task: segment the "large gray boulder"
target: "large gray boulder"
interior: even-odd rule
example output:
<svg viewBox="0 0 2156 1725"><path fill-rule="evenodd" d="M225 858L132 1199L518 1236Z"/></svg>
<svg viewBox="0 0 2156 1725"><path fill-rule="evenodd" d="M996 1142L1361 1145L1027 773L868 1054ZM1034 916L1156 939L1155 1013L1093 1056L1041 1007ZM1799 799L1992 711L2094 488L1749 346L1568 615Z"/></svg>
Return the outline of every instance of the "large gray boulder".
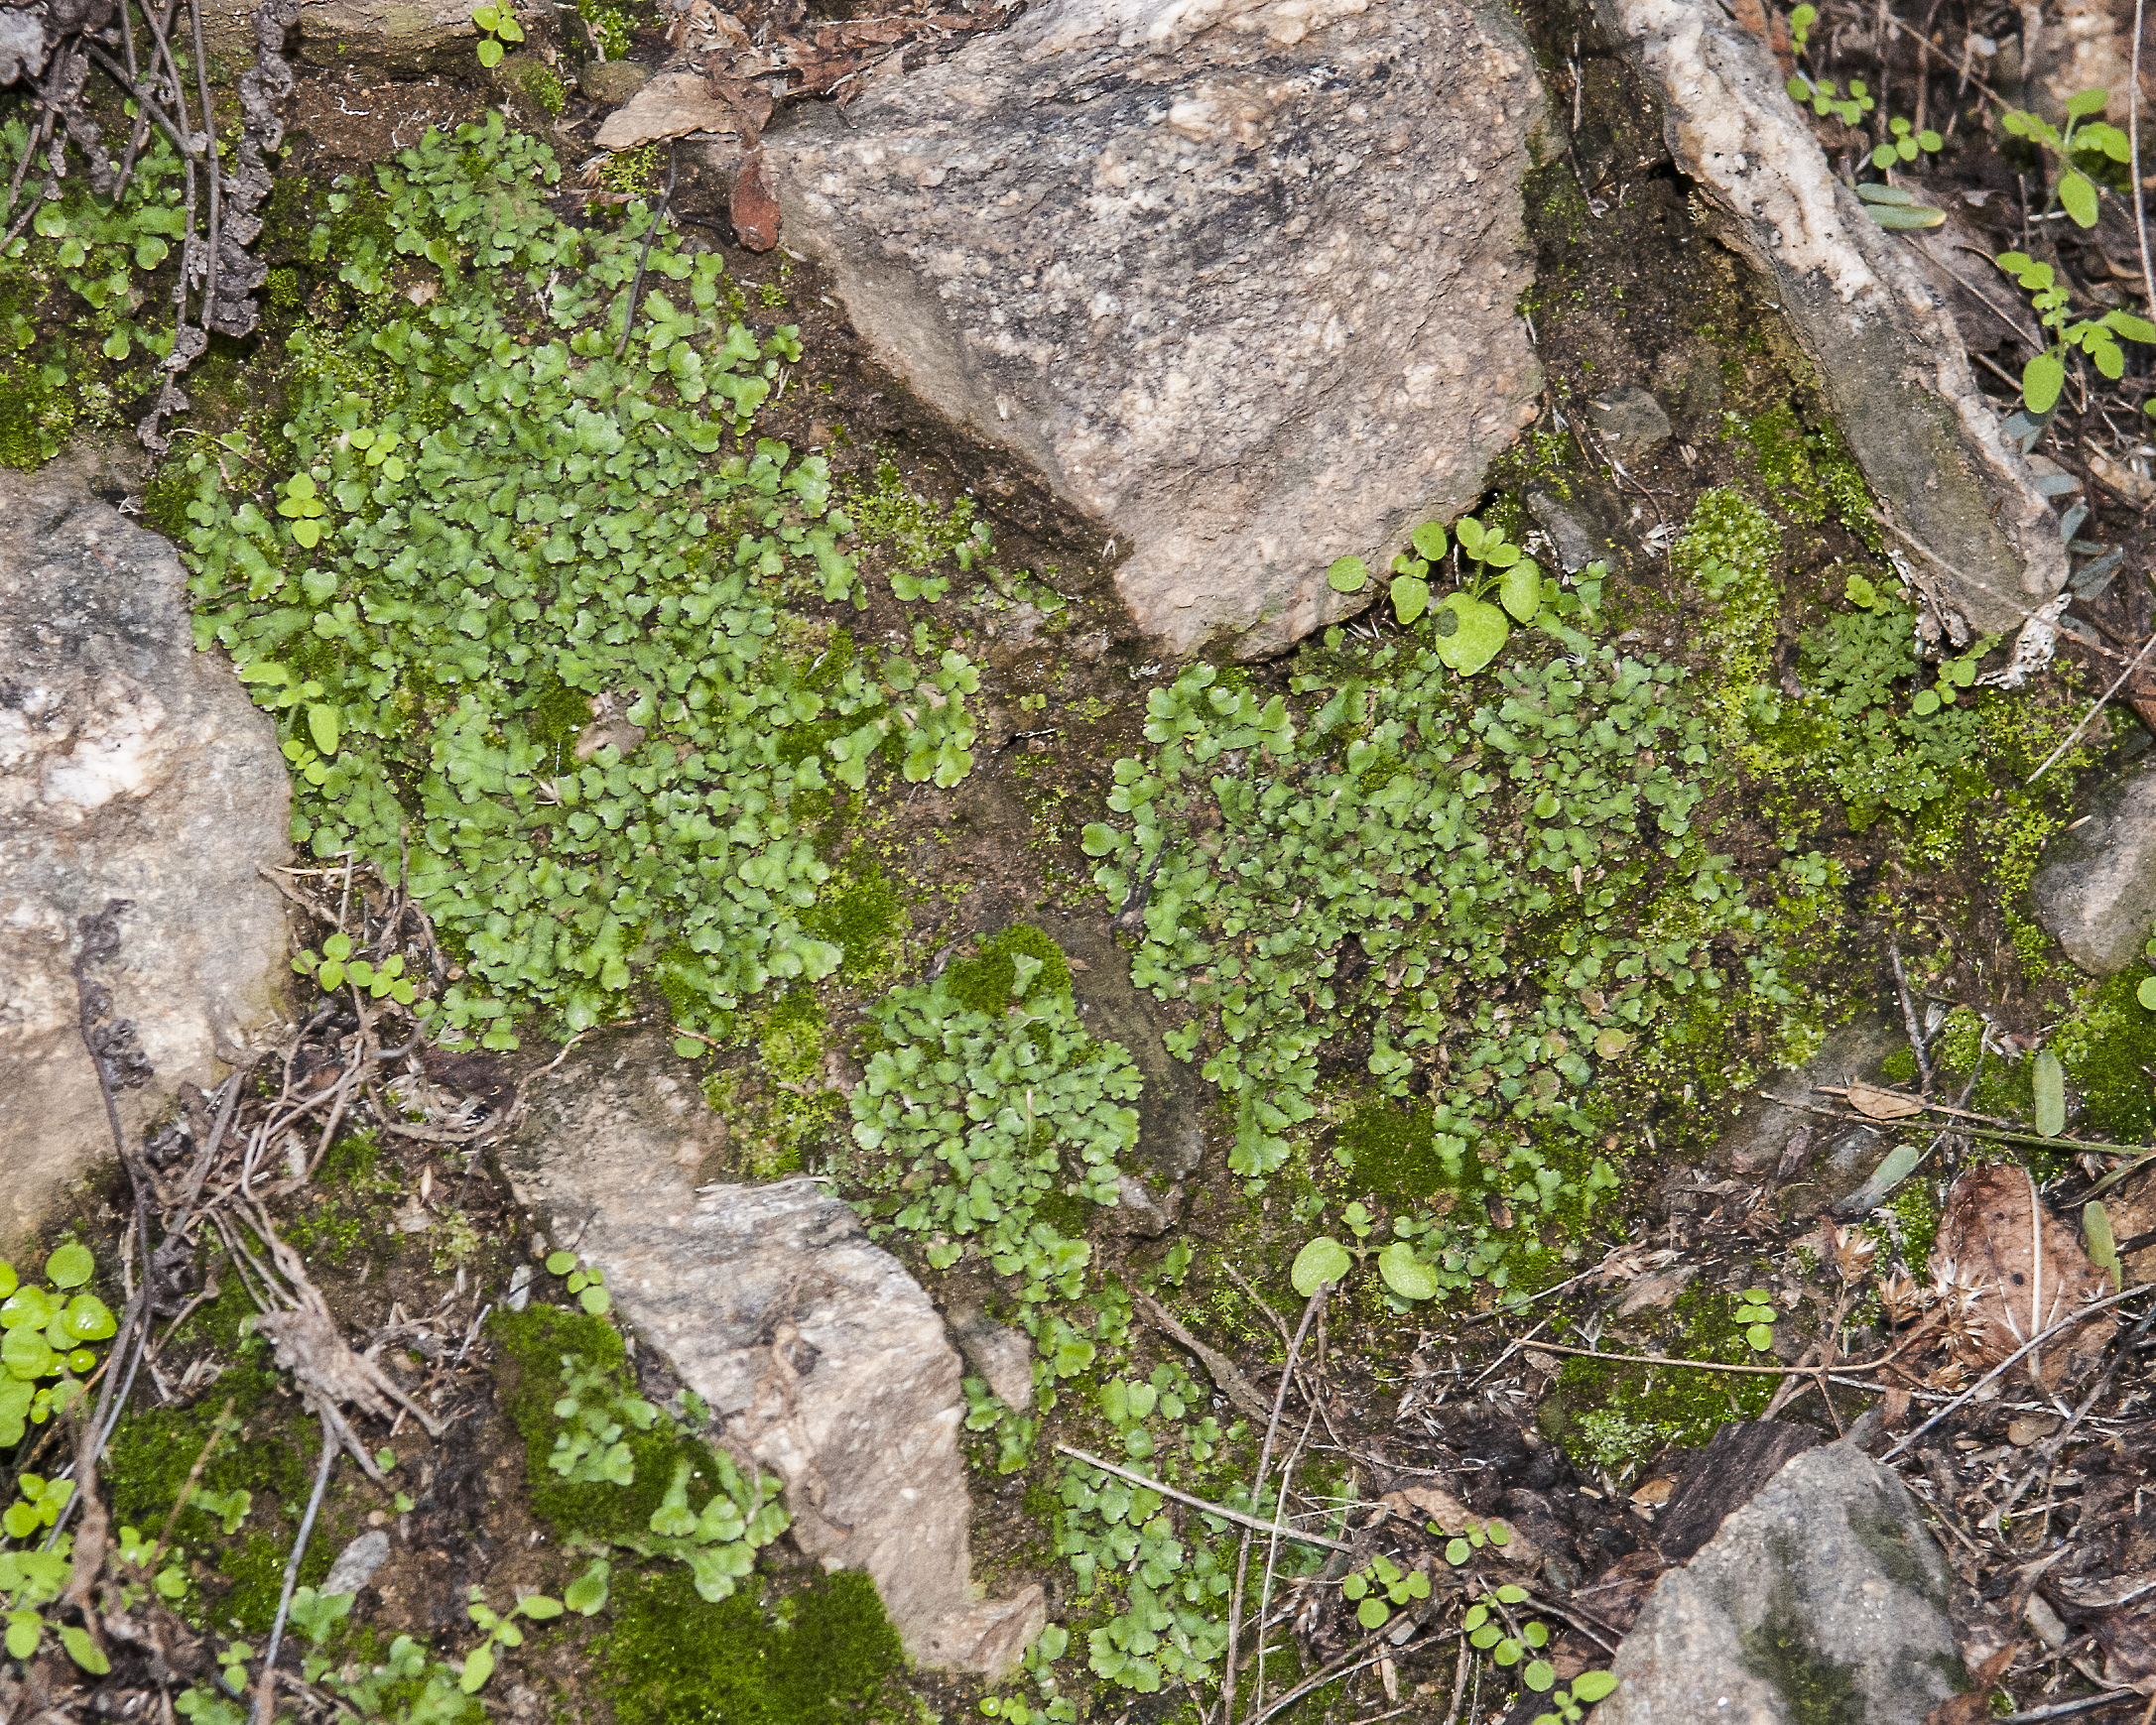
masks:
<svg viewBox="0 0 2156 1725"><path fill-rule="evenodd" d="M1611 1663L1620 1685L1594 1712L1597 1725L1802 1725L1825 1719L1839 1725L1922 1725L1935 1706L1966 1685L1947 1613L1950 1572L1908 1494L1894 1474L1844 1442L1808 1450L1789 1462L1683 1566L1664 1574Z"/></svg>
<svg viewBox="0 0 2156 1725"><path fill-rule="evenodd" d="M2010 635L2063 587L2069 567L2057 521L2018 450L2000 434L2000 416L1977 388L1945 297L1907 241L1873 223L1851 191L1836 179L1766 45L1711 0L1594 0L1597 20L1637 62L1665 105L1665 131L1676 163L1715 210L1719 237L1766 278L1791 329L1813 365L1833 420L1899 532L1888 539L1912 580L1975 631Z"/></svg>
<svg viewBox="0 0 2156 1725"><path fill-rule="evenodd" d="M1038 1584L1001 1601L978 1598L969 1583L969 1505L957 1434L964 1411L961 1363L930 1298L894 1258L868 1241L853 1210L811 1177L760 1186L696 1182L716 1166L727 1134L661 1034L590 1040L548 1078L503 1163L521 1199L546 1213L557 1235L604 1271L618 1310L710 1407L720 1442L783 1478L796 1543L828 1566L866 1570L909 1652L924 1664L999 1676L1015 1665L1046 1620Z"/></svg>
<svg viewBox="0 0 2156 1725"><path fill-rule="evenodd" d="M1488 463L1532 415L1542 378L1516 305L1531 279L1520 191L1546 101L1516 16L1492 0L1435 6L1403 0L1045 0L1016 25L925 69L880 83L841 115L825 108L767 135L764 176L782 207L784 243L824 261L872 353L951 420L1027 459L1062 497L1106 525L1123 552L1116 584L1138 623L1171 651L1265 655L1369 602L1330 588L1327 565L1353 553L1379 571L1423 519L1451 519L1477 498Z"/></svg>
<svg viewBox="0 0 2156 1725"><path fill-rule="evenodd" d="M2072 962L2090 975L2112 976L2138 959L2156 926L2156 762L2141 763L2098 792L2089 815L2049 843L2031 887L2038 920L2061 943Z"/></svg>
<svg viewBox="0 0 2156 1725"><path fill-rule="evenodd" d="M150 1085L123 1094L123 1121L137 1127L184 1082L215 1083L221 1058L275 1012L277 979L290 976L281 899L256 871L288 857L289 783L271 718L254 705L224 660L193 651L185 574L171 546L96 498L79 469L58 462L34 475L0 471L0 1246L33 1232L71 1184L113 1152L104 1106L79 1031L73 963L80 918L125 899L119 958L96 969L156 1072Z"/></svg>

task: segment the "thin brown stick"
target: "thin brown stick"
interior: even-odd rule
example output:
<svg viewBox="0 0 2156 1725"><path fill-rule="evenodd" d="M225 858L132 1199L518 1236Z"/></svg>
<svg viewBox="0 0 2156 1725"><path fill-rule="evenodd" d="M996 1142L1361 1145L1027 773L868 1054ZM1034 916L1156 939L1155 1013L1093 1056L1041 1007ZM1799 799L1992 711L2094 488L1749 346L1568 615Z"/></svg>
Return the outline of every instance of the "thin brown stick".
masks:
<svg viewBox="0 0 2156 1725"><path fill-rule="evenodd" d="M2156 648L2156 634L2152 634L2105 691L2089 709L2077 725L2032 774L2027 784L2033 786L2071 747L2081 734L2146 660L2151 650ZM2147 258L2144 234L2143 239L2144 266Z"/></svg>
<svg viewBox="0 0 2156 1725"><path fill-rule="evenodd" d="M1212 1516L1257 1533L1275 1534L1301 1543L1341 1551L1350 1551L1354 1548L1346 1541L1269 1522L1183 1492L1158 1480L1072 1446L1060 1443L1056 1447L1058 1452Z"/></svg>
<svg viewBox="0 0 2156 1725"><path fill-rule="evenodd" d="M2156 270L2152 270L2147 229L2141 160L2138 145L2138 127L2141 54L2146 0L2135 0L2129 87L2129 171L2133 187L2133 209L2139 256L2147 304L2156 312Z"/></svg>
<svg viewBox="0 0 2156 1725"><path fill-rule="evenodd" d="M1460 1632L1455 1631L1428 1637L1396 1649L1384 1648L1344 1669L1332 1669L1339 1660L1332 1662L1275 1702L1246 1721L1246 1725L1261 1725L1315 1691L1388 1658L1398 1660L1440 1644ZM1380 1637L1372 1635L1338 1658L1345 1659L1369 1649Z"/></svg>
<svg viewBox="0 0 2156 1725"><path fill-rule="evenodd" d="M1332 1284L1326 1283L1311 1295L1288 1351L1263 1442L1252 1488L1252 1502L1259 1502L1282 1416L1294 1377L1300 1348L1330 1295ZM1240 1631L1242 1597L1247 1575L1251 1537L1247 1529L1240 1542L1235 1579L1230 1597L1222 1690L1222 1725L1232 1725L1235 1681L1235 1654Z"/></svg>

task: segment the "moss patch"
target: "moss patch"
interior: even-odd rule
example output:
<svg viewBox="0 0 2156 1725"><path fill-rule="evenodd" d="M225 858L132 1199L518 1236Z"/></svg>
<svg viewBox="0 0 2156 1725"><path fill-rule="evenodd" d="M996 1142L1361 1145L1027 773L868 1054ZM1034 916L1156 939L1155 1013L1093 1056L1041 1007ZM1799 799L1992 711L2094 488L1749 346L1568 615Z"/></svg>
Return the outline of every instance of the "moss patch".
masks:
<svg viewBox="0 0 2156 1725"><path fill-rule="evenodd" d="M947 992L963 1006L994 1016L1004 1012L1015 1002L1016 959L1024 954L1042 965L1029 994L1051 992L1069 997L1073 988L1070 964L1058 944L1040 928L1019 923L982 942L975 957L953 960L946 974Z"/></svg>
<svg viewBox="0 0 2156 1725"><path fill-rule="evenodd" d="M871 1580L858 1572L840 1572L794 1591L767 1585L762 1600L743 1592L715 1605L699 1598L685 1571L617 1578L609 1607L614 1626L598 1656L597 1666L610 1689L615 1725L836 1725L841 1721L898 1720L911 1715L900 1681L904 1655Z"/></svg>

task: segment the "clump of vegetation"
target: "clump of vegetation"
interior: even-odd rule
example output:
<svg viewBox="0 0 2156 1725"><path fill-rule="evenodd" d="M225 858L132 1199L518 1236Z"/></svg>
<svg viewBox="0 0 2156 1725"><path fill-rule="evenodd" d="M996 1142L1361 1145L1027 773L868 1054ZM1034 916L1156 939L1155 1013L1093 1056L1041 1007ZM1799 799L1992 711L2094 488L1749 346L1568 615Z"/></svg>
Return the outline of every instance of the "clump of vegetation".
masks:
<svg viewBox="0 0 2156 1725"><path fill-rule="evenodd" d="M1732 988L1772 1015L1789 1002L1768 952L1725 964L1712 944L1756 945L1762 926L1725 859L1710 855L1694 833L1713 734L1680 667L1621 654L1556 624L1559 656L1500 664L1494 689L1448 672L1436 648L1419 641L1350 652L1337 630L1298 665L1299 715L1202 665L1149 700L1150 759L1118 761L1110 805L1129 825L1092 824L1083 836L1110 908L1143 919L1133 980L1194 1010L1170 1047L1227 1093L1235 1110L1234 1171L1261 1180L1286 1161L1289 1129L1312 1116L1321 1048L1345 1032L1368 1041L1361 1062L1382 1093L1403 1097L1419 1068L1433 1078L1431 1145L1446 1185L1543 1207L1568 1183L1544 1147L1550 1129L1591 1132L1585 1092L1598 1061L1615 1062L1665 1025L1685 998Z"/></svg>
<svg viewBox="0 0 2156 1725"><path fill-rule="evenodd" d="M1122 1046L1094 1040L1078 1021L1066 958L1046 934L1022 924L995 937L932 982L896 988L867 1010L881 1040L851 1097L859 1175L871 1191L892 1194L872 1205L888 1226L925 1237L929 1263L946 1270L973 1251L1001 1274L1023 1276L1027 1300L1079 1294L1091 1248L1039 1214L1056 1197L1105 1205L1117 1202L1118 1161L1136 1142L1141 1078Z"/></svg>
<svg viewBox="0 0 2156 1725"><path fill-rule="evenodd" d="M118 202L97 196L82 174L61 181L62 196L41 204L28 231L17 235L0 254L0 464L27 470L43 465L77 430L121 424L137 400L155 389L156 368L173 350L171 321L158 319L148 277L164 265L186 228L182 163L160 132L152 134ZM10 162L23 160L31 140L19 113L0 123L0 151Z"/></svg>
<svg viewBox="0 0 2156 1725"><path fill-rule="evenodd" d="M547 148L489 120L438 135L334 195L312 243L361 306L340 329L310 321L292 337L283 429L236 430L190 456L188 542L201 642L224 645L259 701L274 712L298 782L293 833L319 856L354 854L407 881L467 972L441 997L437 1035L512 1047L514 1018L538 1008L571 1031L624 1012L633 974L652 968L685 1027L718 1023L774 981L829 975L842 950L805 925L827 874L799 807L885 770L950 787L970 769L972 666L958 653L870 656L835 631L824 652L799 664L780 647L780 608L789 590L843 601L859 584L824 460L744 436L781 364L800 355L791 327L760 338L722 317L722 261L659 235L633 326L628 299L646 234L569 227L544 200L559 172Z"/></svg>

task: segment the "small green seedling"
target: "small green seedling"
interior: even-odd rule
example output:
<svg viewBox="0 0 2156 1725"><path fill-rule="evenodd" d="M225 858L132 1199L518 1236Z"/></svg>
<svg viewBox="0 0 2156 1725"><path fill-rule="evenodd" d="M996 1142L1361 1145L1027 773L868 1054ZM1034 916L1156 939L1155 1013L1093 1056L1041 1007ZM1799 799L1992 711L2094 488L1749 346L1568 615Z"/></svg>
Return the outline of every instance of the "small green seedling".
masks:
<svg viewBox="0 0 2156 1725"><path fill-rule="evenodd" d="M217 1520L224 1535L230 1536L236 1533L250 1512L253 1497L249 1491L240 1488L222 1494L204 1489L197 1489L190 1500L192 1507L198 1508Z"/></svg>
<svg viewBox="0 0 2156 1725"><path fill-rule="evenodd" d="M47 1287L22 1282L13 1266L0 1259L0 1451L21 1441L27 1423L41 1423L64 1410L82 1393L79 1379L95 1368L97 1355L89 1344L111 1338L118 1327L113 1314L95 1294L80 1291L94 1273L94 1257L87 1247L70 1242L56 1249L46 1261Z"/></svg>
<svg viewBox="0 0 2156 1725"><path fill-rule="evenodd" d="M2128 133L2093 117L2103 112L2108 100L2105 90L2093 87L2079 92L2066 103L2067 127L2064 134L2036 113L2011 109L2001 117L2007 134L2036 143L2057 159L2062 169L2052 191L2058 203L2081 228L2095 226L2099 213L2096 183L2071 163L2076 151L2100 155L2115 164L2126 164L2132 155Z"/></svg>
<svg viewBox="0 0 2156 1725"><path fill-rule="evenodd" d="M634 1458L623 1432L630 1426L648 1432L660 1417L660 1411L645 1399L618 1391L609 1370L571 1354L563 1357L565 1395L557 1401L553 1414L566 1424L557 1435L549 1459L550 1468L574 1484L608 1482L626 1486L635 1482Z"/></svg>
<svg viewBox="0 0 2156 1725"><path fill-rule="evenodd" d="M1291 1282L1297 1293L1307 1298L1314 1296L1322 1287L1340 1282L1353 1266L1346 1247L1331 1236L1320 1236L1307 1244L1298 1255L1291 1270Z"/></svg>
<svg viewBox="0 0 2156 1725"><path fill-rule="evenodd" d="M405 959L395 953L376 963L354 956L351 936L339 931L326 937L321 951L304 950L292 960L296 973L312 976L325 992L333 993L347 984L366 991L374 1000L389 999L402 1006L415 1007L417 987L405 971ZM432 1012L432 1003L418 1003L420 1017ZM329 735L332 752L335 739L333 729ZM323 706L313 711L328 711Z"/></svg>
<svg viewBox="0 0 2156 1725"><path fill-rule="evenodd" d="M1860 126L1878 106L1862 80L1851 79L1845 96L1833 80L1816 78L1801 67L1784 85L1791 98L1823 118L1832 115L1850 127ZM1930 128L1918 128L1907 118L1888 117L1886 137L1870 151L1870 165L1883 171L1915 162L1920 154L1936 154L1944 148L1943 136ZM1811 28L1819 21L1818 9L1809 3L1794 9L1789 21L1792 49L1800 57L1807 51ZM1882 221L1883 226L1919 224Z"/></svg>
<svg viewBox="0 0 2156 1725"><path fill-rule="evenodd" d="M1926 229L1942 225L1945 220L1945 210L1926 204L1905 187L1867 183L1856 185L1855 192L1876 224L1889 229Z"/></svg>
<svg viewBox="0 0 2156 1725"><path fill-rule="evenodd" d="M1753 1350L1762 1352L1770 1350L1774 1340L1772 1326L1778 1315L1772 1303L1772 1292L1764 1288L1751 1288L1742 1292L1733 1314L1736 1322L1745 1326L1746 1341Z"/></svg>
<svg viewBox="0 0 2156 1725"><path fill-rule="evenodd" d="M2024 405L2031 416L2049 415L2065 386L2067 353L2078 348L2087 354L2104 378L2115 381L2123 375L2124 359L2119 340L2156 344L2156 322L2115 308L2094 319L2073 319L2069 310L2071 296L2050 265L2033 261L2027 254L2012 251L1998 255L1994 262L2032 296L2032 304L2043 326L2054 334L2056 345L2031 359L2023 371L2022 386Z"/></svg>
<svg viewBox="0 0 2156 1725"><path fill-rule="evenodd" d="M1469 1606L1461 1621L1470 1647L1487 1654L1498 1666L1508 1668L1520 1663L1529 1653L1548 1646L1549 1628L1538 1620L1516 1621L1510 1608L1530 1601L1526 1588L1510 1583L1485 1590L1481 1600ZM1555 1669L1540 1658L1529 1661L1521 1673L1522 1681L1538 1692L1545 1692L1555 1683Z"/></svg>
<svg viewBox="0 0 2156 1725"><path fill-rule="evenodd" d="M561 1601L537 1593L520 1598L507 1612L497 1613L485 1604L481 1586L472 1586L467 1611L474 1625L486 1634L484 1641L467 1656L457 1684L463 1694L474 1694L487 1682L495 1667L495 1646L520 1647L525 1636L515 1621L519 1616L531 1621L546 1621L562 1616L565 1609Z"/></svg>
<svg viewBox="0 0 2156 1725"><path fill-rule="evenodd" d="M611 1298L604 1287L603 1272L596 1267L582 1263L574 1252L557 1249L546 1258L545 1266L549 1273L566 1278L566 1291L576 1297L581 1308L589 1315L600 1316L610 1311Z"/></svg>
<svg viewBox="0 0 2156 1725"><path fill-rule="evenodd" d="M1358 1602L1357 1620L1365 1630L1378 1630L1390 1619L1393 1609L1430 1597L1430 1578L1424 1570L1403 1571L1389 1557L1378 1553L1370 1564L1347 1575L1341 1584L1344 1598Z"/></svg>
<svg viewBox="0 0 2156 1725"><path fill-rule="evenodd" d="M1956 704L1964 692L1974 686L1981 662L1998 643L1998 636L1980 637L1965 654L1941 662L1933 686L1916 691L1911 703L1911 711L1919 717L1930 716L1945 706Z"/></svg>
<svg viewBox="0 0 2156 1725"><path fill-rule="evenodd" d="M1415 555L1404 552L1394 557L1389 594L1401 625L1409 626L1431 612L1439 657L1449 668L1467 676L1480 671L1503 649L1512 629L1505 613L1522 625L1536 620L1544 601L1541 567L1506 538L1503 528L1487 527L1471 517L1463 517L1453 529L1461 556L1481 566L1475 579L1431 607L1431 569L1452 548L1444 529L1435 522L1421 524L1411 537ZM1328 583L1341 592L1360 592L1370 580L1368 567L1359 556L1337 558L1328 569ZM1494 587L1502 609L1484 599Z"/></svg>
<svg viewBox="0 0 2156 1725"><path fill-rule="evenodd" d="M508 5L485 4L474 7L470 15L474 25L482 33L477 48L477 57L484 67L492 68L500 64L507 51L505 45L520 43L525 39L525 33Z"/></svg>
<svg viewBox="0 0 2156 1725"><path fill-rule="evenodd" d="M2110 1278L2115 1292L2121 1291L2123 1270L2117 1251L2114 1234L2106 1208L2100 1201L2093 1200L2085 1204L2083 1216L2086 1247L2091 1263Z"/></svg>
<svg viewBox="0 0 2156 1725"><path fill-rule="evenodd" d="M322 1595L313 1588L302 1586L295 1593L290 1612L290 1619L295 1629L317 1648L321 1647L349 1617L356 1595L347 1593Z"/></svg>
<svg viewBox="0 0 2156 1725"><path fill-rule="evenodd" d="M1501 1523L1482 1524L1466 1523L1459 1535L1451 1538L1445 1549L1446 1560L1456 1568L1466 1564L1474 1553L1486 1545L1501 1548L1509 1544L1510 1531ZM1441 1536L1444 1531L1437 1522L1426 1523L1427 1532Z"/></svg>
<svg viewBox="0 0 2156 1725"><path fill-rule="evenodd" d="M1536 1716L1531 1725L1578 1725L1585 1717L1585 1708L1608 1696L1618 1685L1618 1678L1609 1670L1595 1670L1581 1673L1572 1679L1568 1689L1557 1690L1550 1698L1552 1710Z"/></svg>

